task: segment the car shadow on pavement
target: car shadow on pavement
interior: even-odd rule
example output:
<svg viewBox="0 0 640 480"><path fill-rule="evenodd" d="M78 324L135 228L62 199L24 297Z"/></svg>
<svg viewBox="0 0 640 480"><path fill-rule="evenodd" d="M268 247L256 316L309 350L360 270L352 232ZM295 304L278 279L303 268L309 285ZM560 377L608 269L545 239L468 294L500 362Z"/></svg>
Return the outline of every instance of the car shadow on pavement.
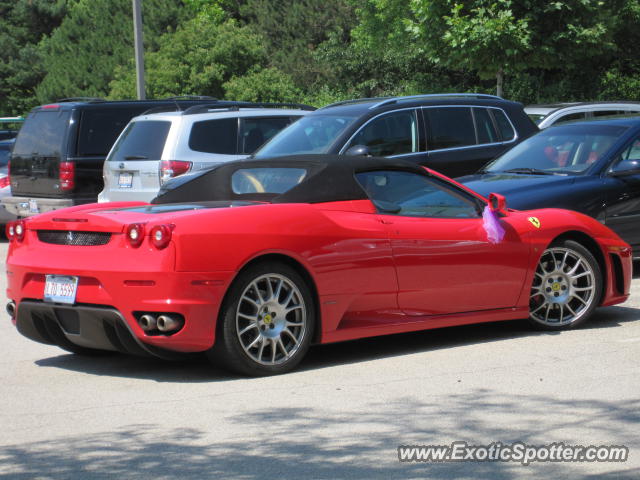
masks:
<svg viewBox="0 0 640 480"><path fill-rule="evenodd" d="M350 363L364 362L370 360L398 356L483 343L499 342L522 337L553 335L561 335L563 331L542 331L534 329L526 320L509 321L453 327L370 338L335 344L319 345L312 349L302 363L301 369L315 369ZM615 307L597 309L590 320L579 329L596 329L617 327L622 323L640 320L640 308Z"/></svg>
<svg viewBox="0 0 640 480"><path fill-rule="evenodd" d="M545 335L559 335L563 332L550 332L533 330L525 320L517 320L438 329L378 337L312 347L298 370L312 370L348 364L483 343L499 342L522 337ZM115 353L111 355L95 357L67 354L44 358L35 362L38 366L58 368L96 375L146 379L159 382L188 383L231 381L242 378L218 367L210 365L203 355L194 355L179 361L168 361L152 358L144 358ZM640 309L623 307L608 307L597 310L591 320L581 329L595 329L616 327L625 322L640 320Z"/></svg>
<svg viewBox="0 0 640 480"><path fill-rule="evenodd" d="M639 440L630 426L639 423L640 399L612 402L586 396L579 398L564 398L561 393L552 394L537 392L505 394L494 389L488 378L486 387L461 392L457 395L427 394L424 398L398 395L397 400L383 403L377 396L359 397L357 402L349 402L345 392L337 392L346 398L340 407L283 405L275 408L258 404L253 410L221 415L215 402L204 402L193 414L209 421L198 428L168 427L161 420L129 424L107 431L88 431L78 434L56 436L56 441L33 441L0 447L0 478L23 479L168 479L241 479L246 480L279 479L453 479L505 480L515 478L539 478L638 479L640 474L637 464L614 462L607 463L545 462L525 466L517 462L480 461L407 463L398 461L398 445L448 445L455 441L487 446L495 441L507 445L517 442L538 446L561 442L566 445L614 444L629 446L631 460ZM394 384L380 384L379 389L396 389Z"/></svg>

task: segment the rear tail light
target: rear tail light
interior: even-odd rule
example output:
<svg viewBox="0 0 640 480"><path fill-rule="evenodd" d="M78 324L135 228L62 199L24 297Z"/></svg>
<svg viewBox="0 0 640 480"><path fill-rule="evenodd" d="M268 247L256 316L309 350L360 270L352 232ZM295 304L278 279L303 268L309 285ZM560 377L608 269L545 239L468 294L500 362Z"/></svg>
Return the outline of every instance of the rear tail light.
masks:
<svg viewBox="0 0 640 480"><path fill-rule="evenodd" d="M145 229L144 224L137 223L135 224L131 224L127 227L126 232L127 239L132 247L136 248L140 246L144 239Z"/></svg>
<svg viewBox="0 0 640 480"><path fill-rule="evenodd" d="M6 226L6 236L10 241L15 240L21 243L24 239L26 228L25 222L22 219L17 221L9 222Z"/></svg>
<svg viewBox="0 0 640 480"><path fill-rule="evenodd" d="M75 185L75 162L60 162L59 171L60 190L65 191L69 191L74 189Z"/></svg>
<svg viewBox="0 0 640 480"><path fill-rule="evenodd" d="M4 188L9 186L10 184L10 178L7 176L0 178L0 188Z"/></svg>
<svg viewBox="0 0 640 480"><path fill-rule="evenodd" d="M192 166L192 162L187 161L169 160L162 160L160 164L159 176L161 185L168 181L170 179L188 172Z"/></svg>
<svg viewBox="0 0 640 480"><path fill-rule="evenodd" d="M150 235L151 243L158 249L163 249L167 247L171 241L173 225L155 225L151 230Z"/></svg>

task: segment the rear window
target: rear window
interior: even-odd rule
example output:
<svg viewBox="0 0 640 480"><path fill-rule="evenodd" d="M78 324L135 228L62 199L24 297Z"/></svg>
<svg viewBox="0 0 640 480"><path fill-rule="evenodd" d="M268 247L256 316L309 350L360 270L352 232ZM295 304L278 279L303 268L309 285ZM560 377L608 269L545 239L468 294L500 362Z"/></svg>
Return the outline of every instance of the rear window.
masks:
<svg viewBox="0 0 640 480"><path fill-rule="evenodd" d="M171 126L171 121L139 121L130 123L118 140L107 161L152 160L160 160L165 144L167 136Z"/></svg>
<svg viewBox="0 0 640 480"><path fill-rule="evenodd" d="M234 172L231 177L232 189L235 194L270 193L280 194L289 190L300 183L305 178L307 173L306 169L300 168L279 168L260 168L240 169Z"/></svg>
<svg viewBox="0 0 640 480"><path fill-rule="evenodd" d="M84 110L81 116L78 135L77 152L77 156L101 156L105 157L122 131L132 118L140 113L140 108L135 109L118 109Z"/></svg>
<svg viewBox="0 0 640 480"><path fill-rule="evenodd" d="M30 114L26 120L18 135L14 148L14 154L22 156L30 156L35 154L39 156L61 156L65 145L66 132L68 127L70 115L70 111L54 110L40 110Z"/></svg>
<svg viewBox="0 0 640 480"><path fill-rule="evenodd" d="M428 123L428 136L427 145L429 150L434 150L450 148L462 147L476 144L476 139L474 125L471 108L463 107L437 107L435 108L425 108L424 113Z"/></svg>
<svg viewBox="0 0 640 480"><path fill-rule="evenodd" d="M238 118L219 119L196 122L193 124L189 139L189 148L195 151L208 153L225 154L233 155L237 153Z"/></svg>

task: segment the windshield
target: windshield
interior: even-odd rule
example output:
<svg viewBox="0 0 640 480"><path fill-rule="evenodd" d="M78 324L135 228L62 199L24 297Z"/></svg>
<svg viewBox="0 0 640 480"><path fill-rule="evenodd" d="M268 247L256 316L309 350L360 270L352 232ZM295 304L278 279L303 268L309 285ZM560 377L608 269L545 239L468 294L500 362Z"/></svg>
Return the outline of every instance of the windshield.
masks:
<svg viewBox="0 0 640 480"><path fill-rule="evenodd" d="M484 170L488 172L522 171L524 173L534 173L538 171L548 173L580 173L585 171L593 164L605 156L614 143L623 135L627 128L623 126L603 125L583 125L577 125L554 127L543 131L521 143L488 165Z"/></svg>
<svg viewBox="0 0 640 480"><path fill-rule="evenodd" d="M289 155L310 153L315 154L327 153L338 137L355 121L357 117L332 115L309 115L302 118L283 130L256 152L254 158L264 158Z"/></svg>

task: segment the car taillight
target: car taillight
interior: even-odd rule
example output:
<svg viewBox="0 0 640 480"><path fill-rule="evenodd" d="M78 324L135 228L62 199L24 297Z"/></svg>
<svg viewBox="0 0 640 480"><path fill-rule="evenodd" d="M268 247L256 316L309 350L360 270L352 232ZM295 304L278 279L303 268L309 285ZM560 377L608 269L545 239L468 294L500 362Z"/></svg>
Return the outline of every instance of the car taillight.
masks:
<svg viewBox="0 0 640 480"><path fill-rule="evenodd" d="M162 160L160 164L159 176L161 185L170 179L188 172L192 166L192 162L187 161L169 160Z"/></svg>
<svg viewBox="0 0 640 480"><path fill-rule="evenodd" d="M126 235L129 242L131 246L135 248L139 247L142 243L144 239L145 229L144 224L137 223L135 224L131 224L127 227L126 231Z"/></svg>
<svg viewBox="0 0 640 480"><path fill-rule="evenodd" d="M151 243L158 249L163 249L167 247L171 241L173 225L155 225L151 230L150 235Z"/></svg>
<svg viewBox="0 0 640 480"><path fill-rule="evenodd" d="M10 184L10 178L7 176L0 178L0 188L4 188L9 186Z"/></svg>
<svg viewBox="0 0 640 480"><path fill-rule="evenodd" d="M26 228L25 222L22 219L17 221L9 222L6 226L6 236L10 241L14 240L22 242L24 239Z"/></svg>
<svg viewBox="0 0 640 480"><path fill-rule="evenodd" d="M60 190L65 191L69 191L74 189L75 185L75 162L60 162L59 168L59 172Z"/></svg>

